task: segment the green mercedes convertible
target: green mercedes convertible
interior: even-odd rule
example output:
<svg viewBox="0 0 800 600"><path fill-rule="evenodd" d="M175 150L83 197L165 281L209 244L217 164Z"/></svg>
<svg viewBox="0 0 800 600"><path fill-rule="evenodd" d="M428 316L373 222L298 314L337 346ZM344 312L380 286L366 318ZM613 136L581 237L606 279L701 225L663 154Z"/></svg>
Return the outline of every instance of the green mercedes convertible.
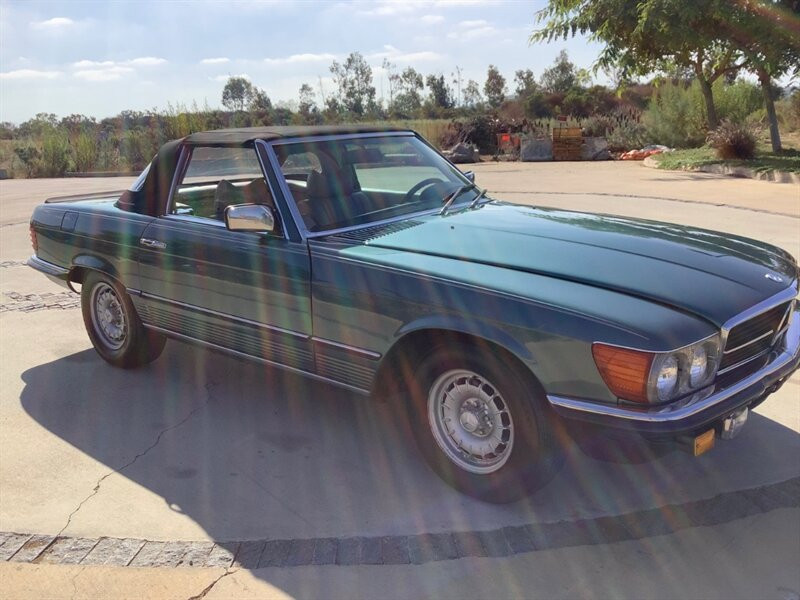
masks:
<svg viewBox="0 0 800 600"><path fill-rule="evenodd" d="M161 355L167 336L274 366L394 403L434 471L460 490L489 501L509 502L545 484L562 459L561 433L614 432L607 443L626 437L686 445L697 455L709 449L717 437L732 438L747 420L748 411L780 387L800 363L800 321L797 317L798 265L786 251L754 240L671 224L519 205L492 198L418 135L408 130L350 126L293 128L273 127L202 132L165 144L131 188L118 194L53 199L36 208L31 221L32 267L71 288L79 284L86 330L99 355L112 365L128 368L144 365Z"/></svg>

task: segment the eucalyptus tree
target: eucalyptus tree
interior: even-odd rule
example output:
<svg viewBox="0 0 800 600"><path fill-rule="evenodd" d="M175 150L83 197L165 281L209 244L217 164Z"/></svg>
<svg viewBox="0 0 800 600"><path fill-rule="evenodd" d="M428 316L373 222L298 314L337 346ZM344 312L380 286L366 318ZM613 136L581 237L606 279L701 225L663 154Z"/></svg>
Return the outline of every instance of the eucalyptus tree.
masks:
<svg viewBox="0 0 800 600"><path fill-rule="evenodd" d="M548 5L537 13L537 23L542 26L529 36L532 42L566 39L580 33L589 35L591 39L602 43L603 47L596 63L596 69L617 69L625 77L645 74L677 68L691 69L698 81L705 101L708 129L715 129L719 123L713 97L712 84L723 75L741 69L745 60L743 52L727 38L721 35L721 22L734 4L728 0L621 0L549 0Z"/></svg>
<svg viewBox="0 0 800 600"><path fill-rule="evenodd" d="M787 74L800 72L800 0L741 0L732 4L731 9L723 15L719 34L725 36L745 58L744 67L756 75L762 90L769 127L772 150L777 153L782 149L774 100L774 80Z"/></svg>

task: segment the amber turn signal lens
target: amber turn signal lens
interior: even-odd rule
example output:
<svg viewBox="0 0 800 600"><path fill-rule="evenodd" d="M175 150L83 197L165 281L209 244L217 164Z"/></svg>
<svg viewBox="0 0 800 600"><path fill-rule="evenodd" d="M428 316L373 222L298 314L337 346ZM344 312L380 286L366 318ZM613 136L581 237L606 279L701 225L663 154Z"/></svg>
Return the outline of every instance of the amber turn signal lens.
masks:
<svg viewBox="0 0 800 600"><path fill-rule="evenodd" d="M693 456L699 456L712 449L715 444L715 429L711 429L699 435L693 440Z"/></svg>
<svg viewBox="0 0 800 600"><path fill-rule="evenodd" d="M596 343L592 347L593 357L603 379L610 389L617 397L631 401L643 403L648 403L647 385L651 367L655 354Z"/></svg>

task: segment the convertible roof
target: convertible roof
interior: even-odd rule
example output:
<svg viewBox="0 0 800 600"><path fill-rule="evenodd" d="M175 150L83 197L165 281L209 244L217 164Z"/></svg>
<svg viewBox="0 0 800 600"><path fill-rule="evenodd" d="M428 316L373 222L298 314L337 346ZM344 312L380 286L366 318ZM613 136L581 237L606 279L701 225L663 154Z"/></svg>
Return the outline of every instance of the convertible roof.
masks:
<svg viewBox="0 0 800 600"><path fill-rule="evenodd" d="M191 134L183 139L184 143L191 145L221 145L232 146L245 145L259 139L266 140L285 139L314 136L359 133L369 133L393 131L410 131L406 129L388 126L353 124L351 125L319 126L272 126L215 130Z"/></svg>

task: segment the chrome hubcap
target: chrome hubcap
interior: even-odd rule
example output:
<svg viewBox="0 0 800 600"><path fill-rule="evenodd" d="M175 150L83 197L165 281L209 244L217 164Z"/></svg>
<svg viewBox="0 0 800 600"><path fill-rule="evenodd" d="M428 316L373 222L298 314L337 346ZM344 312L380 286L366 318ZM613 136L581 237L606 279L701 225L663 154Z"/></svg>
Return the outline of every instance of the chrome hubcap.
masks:
<svg viewBox="0 0 800 600"><path fill-rule="evenodd" d="M112 349L119 349L124 344L127 333L127 324L122 303L115 290L106 283L98 283L93 290L91 306L94 328L106 346Z"/></svg>
<svg viewBox="0 0 800 600"><path fill-rule="evenodd" d="M457 466L470 472L484 474L494 472L503 466L510 456L513 443L513 423L508 407L495 386L480 375L468 370L452 370L441 375L431 386L428 397L428 411L430 427L438 445Z"/></svg>

